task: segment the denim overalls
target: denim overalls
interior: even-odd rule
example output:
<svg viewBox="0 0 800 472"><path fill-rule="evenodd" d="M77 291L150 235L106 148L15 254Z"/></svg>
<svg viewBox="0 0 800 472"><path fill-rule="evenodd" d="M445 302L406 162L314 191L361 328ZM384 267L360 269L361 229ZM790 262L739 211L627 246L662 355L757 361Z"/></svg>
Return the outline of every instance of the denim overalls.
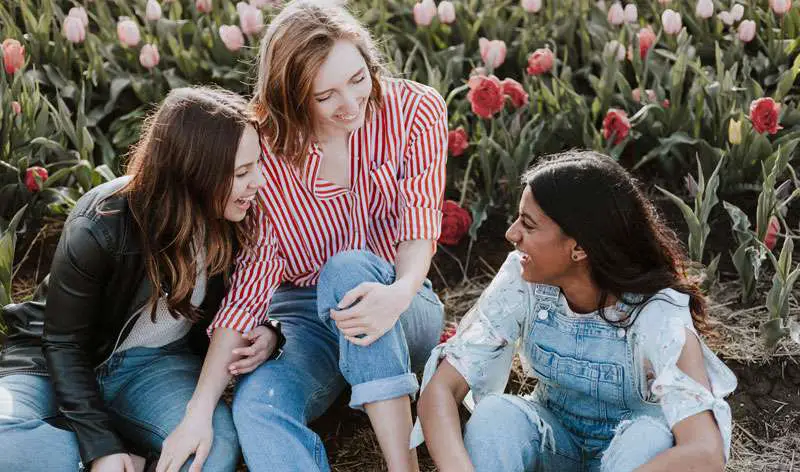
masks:
<svg viewBox="0 0 800 472"><path fill-rule="evenodd" d="M638 357L630 329L614 326L598 316L568 314L560 302L558 287L536 285L536 302L523 328L520 353L532 365L525 366L539 380L534 392L529 396L491 395L480 402L465 428L465 444L477 471L589 471L604 470L618 472L633 470L673 444L673 438L658 403L645 401L641 392L646 390L646 379L634 360ZM615 307L606 309L606 316L612 318L628 312L633 308L619 301Z"/></svg>

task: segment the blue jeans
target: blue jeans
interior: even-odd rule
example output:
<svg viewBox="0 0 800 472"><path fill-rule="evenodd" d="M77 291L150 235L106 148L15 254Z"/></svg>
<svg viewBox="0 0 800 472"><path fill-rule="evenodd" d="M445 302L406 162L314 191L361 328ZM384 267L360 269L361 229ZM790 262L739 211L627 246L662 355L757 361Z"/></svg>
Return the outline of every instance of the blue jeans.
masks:
<svg viewBox="0 0 800 472"><path fill-rule="evenodd" d="M443 321L443 307L427 280L394 327L369 346L357 346L344 339L329 316L330 311L348 291L364 282L392 283L395 278L394 266L368 251L348 251L332 256L323 267L316 287L301 288L285 284L276 291L271 301L270 316L281 321L286 340L283 357L263 364L253 372L239 379L233 402L233 415L247 465L251 471L330 471L322 440L306 424L323 414L348 384L352 387L350 407L361 408L363 404L417 394L418 384L414 371L421 370L430 350L437 344Z"/></svg>
<svg viewBox="0 0 800 472"><path fill-rule="evenodd" d="M541 472L576 472L581 471L598 472L631 472L674 445L673 436L663 418L641 416L621 424L614 438L601 457L589 455L583 445L585 439L566 428L556 415L531 398L505 394L488 396L479 403L465 427L464 442L476 472L522 471Z"/></svg>
<svg viewBox="0 0 800 472"><path fill-rule="evenodd" d="M190 352L184 339L160 348L133 348L113 355L109 361L97 370L98 385L116 431L130 446L130 452L144 456L157 455L164 440L180 422L199 378L203 358ZM50 424L58 415L56 398L48 377L28 374L14 374L0 378L0 470L27 472L47 470L60 471L78 471L80 459L75 433ZM203 467L203 471L235 471L239 457L239 445L230 410L224 402L220 401L213 415L214 438L211 451ZM190 459L181 470L188 470Z"/></svg>

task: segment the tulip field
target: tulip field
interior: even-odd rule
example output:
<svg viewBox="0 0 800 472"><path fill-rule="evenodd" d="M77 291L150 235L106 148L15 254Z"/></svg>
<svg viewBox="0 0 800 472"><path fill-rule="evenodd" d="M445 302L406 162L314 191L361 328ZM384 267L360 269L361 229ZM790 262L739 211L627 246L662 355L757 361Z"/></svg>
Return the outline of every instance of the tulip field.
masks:
<svg viewBox="0 0 800 472"><path fill-rule="evenodd" d="M740 386L729 400L734 412L734 447L728 471L790 471L800 444L800 259L793 247L800 236L800 2L796 0L422 0L349 0L346 5L370 28L383 52L387 73L433 86L446 99L449 115L447 184L442 233L430 277L447 308L447 318L455 323L480 294L511 248L502 235L521 196L520 176L542 155L581 147L608 154L634 173L683 242L692 264L685 269L709 294L715 336L706 341L737 374ZM170 89L193 84L213 84L250 96L259 41L281 0L11 0L0 3L0 236L0 304L25 300L46 273L64 219L82 193L125 172L126 154L138 138L142 121ZM334 470L380 470L380 452L365 415L340 404L313 426L323 438ZM515 373L509 391L530 390L531 380ZM424 470L435 470L423 447L419 455Z"/></svg>

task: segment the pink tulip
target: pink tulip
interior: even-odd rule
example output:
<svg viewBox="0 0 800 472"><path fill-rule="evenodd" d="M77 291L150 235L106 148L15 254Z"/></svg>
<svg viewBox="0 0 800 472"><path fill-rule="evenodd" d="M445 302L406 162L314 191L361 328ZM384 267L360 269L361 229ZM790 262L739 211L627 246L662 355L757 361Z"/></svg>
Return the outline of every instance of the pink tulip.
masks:
<svg viewBox="0 0 800 472"><path fill-rule="evenodd" d="M783 15L788 12L792 8L792 4L791 0L770 0L769 4L774 13L778 15Z"/></svg>
<svg viewBox="0 0 800 472"><path fill-rule="evenodd" d="M62 33L65 38L72 43L80 43L84 41L86 36L86 30L80 18L75 16L65 16L62 26Z"/></svg>
<svg viewBox="0 0 800 472"><path fill-rule="evenodd" d="M236 6L239 15L242 32L247 35L256 35L263 29L264 25L263 14L261 10L244 2L238 2Z"/></svg>
<svg viewBox="0 0 800 472"><path fill-rule="evenodd" d="M679 13L675 11L670 9L666 9L662 14L662 25L666 34L672 35L676 35L681 31L682 27L682 22L681 17Z"/></svg>
<svg viewBox="0 0 800 472"><path fill-rule="evenodd" d="M224 25L219 27L219 34L222 41L228 50L235 52L242 48L244 45L245 40L241 29L235 25Z"/></svg>
<svg viewBox="0 0 800 472"><path fill-rule="evenodd" d="M604 48L604 55L613 55L617 61L622 61L625 57L625 48L618 40L612 40L606 44Z"/></svg>
<svg viewBox="0 0 800 472"><path fill-rule="evenodd" d="M505 60L507 52L507 48L505 42L501 40L491 40L481 37L479 40L479 46L481 58L486 65L494 69L500 66Z"/></svg>
<svg viewBox="0 0 800 472"><path fill-rule="evenodd" d="M621 25L625 20L625 16L624 11L622 5L618 2L614 2L611 6L608 11L607 19L610 24L615 25Z"/></svg>
<svg viewBox="0 0 800 472"><path fill-rule="evenodd" d="M79 18L84 28L88 26L89 22L88 16L86 10L82 7L73 7L68 11L68 16L73 17Z"/></svg>
<svg viewBox="0 0 800 472"><path fill-rule="evenodd" d="M524 11L531 13L537 13L541 10L542 6L542 0L521 0L521 6Z"/></svg>
<svg viewBox="0 0 800 472"><path fill-rule="evenodd" d="M13 110L14 114L20 114L22 110L21 107L20 103L17 101L12 101L11 104L12 112Z"/></svg>
<svg viewBox="0 0 800 472"><path fill-rule="evenodd" d="M249 4L254 7L257 8L261 9L268 5L272 3L271 0L249 0Z"/></svg>
<svg viewBox="0 0 800 472"><path fill-rule="evenodd" d="M7 74L12 75L17 71L23 67L25 60L25 49L19 41L11 38L8 38L3 41L2 46L3 59L5 71Z"/></svg>
<svg viewBox="0 0 800 472"><path fill-rule="evenodd" d="M212 4L212 0L196 0L195 3L195 7L199 13L208 13L212 10L213 6Z"/></svg>
<svg viewBox="0 0 800 472"><path fill-rule="evenodd" d="M744 14L744 7L740 4L736 4L731 8L730 12L732 19L736 22L741 20Z"/></svg>
<svg viewBox="0 0 800 472"><path fill-rule="evenodd" d="M733 15L728 11L721 11L717 16L725 25L729 26L733 24L735 20L734 19Z"/></svg>
<svg viewBox="0 0 800 472"><path fill-rule="evenodd" d="M434 0L423 0L415 4L413 8L413 15L414 21L417 26L427 26L431 24L433 18L437 16L437 9Z"/></svg>
<svg viewBox="0 0 800 472"><path fill-rule="evenodd" d="M442 1L438 7L438 16L440 23L445 24L450 24L454 22L456 18L456 14L454 6L452 2L448 1Z"/></svg>
<svg viewBox="0 0 800 472"><path fill-rule="evenodd" d="M117 32L120 42L127 47L133 47L139 44L141 38L138 26L134 21L126 17L121 17L117 25Z"/></svg>
<svg viewBox="0 0 800 472"><path fill-rule="evenodd" d="M158 21L162 16L162 9L160 5L157 0L148 0L146 5L145 16L148 21Z"/></svg>
<svg viewBox="0 0 800 472"><path fill-rule="evenodd" d="M140 63L143 67L147 69L151 69L157 66L160 61L160 58L156 44L145 44L142 48L140 52L139 59Z"/></svg>
<svg viewBox="0 0 800 472"><path fill-rule="evenodd" d="M638 10L636 4L630 3L625 6L624 11L624 18L627 23L636 23L638 19Z"/></svg>
<svg viewBox="0 0 800 472"><path fill-rule="evenodd" d="M739 25L737 32L738 39L743 42L747 43L753 40L755 36L756 28L756 23L752 20L743 20Z"/></svg>
<svg viewBox="0 0 800 472"><path fill-rule="evenodd" d="M696 16L703 19L707 19L713 16L714 10L714 5L712 0L698 0L695 11Z"/></svg>

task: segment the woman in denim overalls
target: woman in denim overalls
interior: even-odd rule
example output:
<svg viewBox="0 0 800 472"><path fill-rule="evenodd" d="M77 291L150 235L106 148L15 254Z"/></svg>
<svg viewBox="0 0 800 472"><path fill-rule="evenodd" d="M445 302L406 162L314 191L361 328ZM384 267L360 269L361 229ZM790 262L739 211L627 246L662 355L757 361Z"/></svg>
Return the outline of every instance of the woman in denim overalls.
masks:
<svg viewBox="0 0 800 472"><path fill-rule="evenodd" d="M730 452L731 410L723 398L735 389L736 377L704 344L697 334L707 332L705 299L683 272L686 262L675 235L665 227L630 175L612 159L589 151L564 153L542 162L527 173L518 217L505 234L515 247L482 297L461 322L456 336L434 349L425 371L419 414L430 454L441 471L601 471L722 470ZM534 393L524 396L504 394L516 346L526 371L539 380ZM457 407L470 390L476 405L462 437ZM412 446L422 441L422 432L418 424L412 436Z"/></svg>

